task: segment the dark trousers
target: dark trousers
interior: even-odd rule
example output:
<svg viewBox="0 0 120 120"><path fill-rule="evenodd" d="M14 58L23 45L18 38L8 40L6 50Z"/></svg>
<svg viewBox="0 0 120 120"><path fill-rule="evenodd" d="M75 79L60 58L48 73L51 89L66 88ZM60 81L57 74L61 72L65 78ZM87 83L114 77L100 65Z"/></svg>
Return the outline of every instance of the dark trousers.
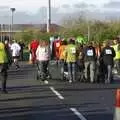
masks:
<svg viewBox="0 0 120 120"><path fill-rule="evenodd" d="M20 60L23 61L23 50L21 50L20 53Z"/></svg>
<svg viewBox="0 0 120 120"><path fill-rule="evenodd" d="M0 64L0 79L2 83L1 91L2 89L2 91L6 91L6 87L7 75L8 77L7 73L8 65L6 64Z"/></svg>
<svg viewBox="0 0 120 120"><path fill-rule="evenodd" d="M104 71L105 79L105 83L111 83L112 79L112 71L113 65L105 65Z"/></svg>
<svg viewBox="0 0 120 120"><path fill-rule="evenodd" d="M45 79L47 77L48 73L48 61L38 61L37 65L38 67L38 73L41 78L41 79Z"/></svg>

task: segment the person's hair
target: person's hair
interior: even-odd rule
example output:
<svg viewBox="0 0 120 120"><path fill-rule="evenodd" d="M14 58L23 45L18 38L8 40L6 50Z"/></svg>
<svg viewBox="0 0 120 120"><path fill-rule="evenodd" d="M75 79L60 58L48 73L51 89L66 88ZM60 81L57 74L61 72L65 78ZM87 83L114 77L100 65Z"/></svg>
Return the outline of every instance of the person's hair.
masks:
<svg viewBox="0 0 120 120"><path fill-rule="evenodd" d="M69 40L69 44L75 44L75 40L71 39Z"/></svg>
<svg viewBox="0 0 120 120"><path fill-rule="evenodd" d="M67 45L67 41L65 40L63 41L61 41L61 45Z"/></svg>
<svg viewBox="0 0 120 120"><path fill-rule="evenodd" d="M40 45L41 47L45 47L49 45L49 42L44 40L42 41L40 41Z"/></svg>
<svg viewBox="0 0 120 120"><path fill-rule="evenodd" d="M88 44L88 46L93 46L93 42L90 41Z"/></svg>

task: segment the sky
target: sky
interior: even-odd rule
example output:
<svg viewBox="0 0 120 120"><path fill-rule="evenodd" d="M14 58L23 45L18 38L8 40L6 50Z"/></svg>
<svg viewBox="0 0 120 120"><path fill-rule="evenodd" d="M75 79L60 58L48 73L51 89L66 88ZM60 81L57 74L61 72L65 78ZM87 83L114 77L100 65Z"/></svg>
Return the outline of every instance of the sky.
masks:
<svg viewBox="0 0 120 120"><path fill-rule="evenodd" d="M51 0L52 8L52 21L58 23L64 18L67 16L78 16L78 13L80 16L80 12L85 11L82 13L87 12L88 12L89 16L95 18L99 19L104 18L120 18L120 0ZM11 18L10 17L11 13L9 9L13 7L16 8L15 14L14 21L16 24L19 23L42 23L46 22L47 14L46 8L48 7L48 0L0 0L0 23L5 23L3 24L9 23Z"/></svg>
<svg viewBox="0 0 120 120"><path fill-rule="evenodd" d="M43 6L46 7L47 7L47 4L48 0L0 0L1 2L0 7L3 6L5 6L4 10L5 8L6 10L10 7L15 7L16 9L16 10L20 11L24 11L32 13L35 13L39 8ZM66 5L73 6L71 5L76 4L84 2L84 0L51 0L52 6L55 7L61 7L62 5ZM98 6L104 5L103 4L112 1L110 0L85 0L85 3L90 4L94 4Z"/></svg>

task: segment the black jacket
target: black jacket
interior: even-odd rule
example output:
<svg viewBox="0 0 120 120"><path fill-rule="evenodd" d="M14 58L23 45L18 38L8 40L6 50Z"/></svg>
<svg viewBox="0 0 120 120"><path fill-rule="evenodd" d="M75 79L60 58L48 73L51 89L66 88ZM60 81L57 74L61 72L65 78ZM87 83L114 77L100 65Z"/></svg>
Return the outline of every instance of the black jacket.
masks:
<svg viewBox="0 0 120 120"><path fill-rule="evenodd" d="M101 52L100 59L101 60L103 60L103 63L106 65L113 65L114 64L114 60L113 60L116 54L115 53L114 49L112 47L108 46L106 48L105 46Z"/></svg>
<svg viewBox="0 0 120 120"><path fill-rule="evenodd" d="M89 46L85 48L84 47L83 53L84 61L96 61L96 55L95 48L93 46Z"/></svg>

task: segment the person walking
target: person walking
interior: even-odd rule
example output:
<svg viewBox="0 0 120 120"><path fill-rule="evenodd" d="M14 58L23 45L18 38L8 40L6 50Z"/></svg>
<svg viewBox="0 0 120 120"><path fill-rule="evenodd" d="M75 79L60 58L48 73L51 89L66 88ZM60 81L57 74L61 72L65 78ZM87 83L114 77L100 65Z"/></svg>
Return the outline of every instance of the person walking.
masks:
<svg viewBox="0 0 120 120"><path fill-rule="evenodd" d="M95 73L96 59L96 52L94 46L93 48L93 43L91 42L88 44L89 45L85 47L83 51L84 64L85 68L85 77L86 81L88 81L90 77L90 81L92 84L95 80Z"/></svg>
<svg viewBox="0 0 120 120"><path fill-rule="evenodd" d="M62 42L61 40L61 45L59 49L59 57L61 70L61 80L65 79L64 78L65 67L66 63L65 58L65 52L67 45L67 41L63 40Z"/></svg>
<svg viewBox="0 0 120 120"><path fill-rule="evenodd" d="M12 55L13 61L16 67L16 69L19 69L20 67L18 62L20 54L21 47L20 46L16 41L17 40L13 40L13 42L11 46Z"/></svg>
<svg viewBox="0 0 120 120"><path fill-rule="evenodd" d="M35 39L31 41L30 46L30 50L32 57L32 64L35 64L36 62L36 51L39 45L39 41Z"/></svg>
<svg viewBox="0 0 120 120"><path fill-rule="evenodd" d="M114 48L116 55L114 58L114 62L115 64L114 65L116 69L118 74L120 74L120 44L118 40L116 39L113 41L114 45L112 47Z"/></svg>
<svg viewBox="0 0 120 120"><path fill-rule="evenodd" d="M23 53L25 45L23 41L21 39L18 44L19 44L21 48L20 53L20 60L23 61Z"/></svg>
<svg viewBox="0 0 120 120"><path fill-rule="evenodd" d="M1 89L2 93L8 93L6 89L6 84L8 76L7 69L8 71L8 66L9 62L8 57L10 55L6 54L8 53L4 43L0 42L0 80L2 81L2 85Z"/></svg>
<svg viewBox="0 0 120 120"><path fill-rule="evenodd" d="M114 58L116 54L115 55L115 50L111 47L109 41L105 42L104 41L103 46L104 46L101 52L100 59L102 59L104 66L104 70L103 68L104 72L103 70L104 73L105 83L111 83L112 79L112 70L114 63Z"/></svg>
<svg viewBox="0 0 120 120"><path fill-rule="evenodd" d="M73 83L71 82L76 81L76 68L77 54L77 48L75 44L75 40L71 39L70 39L66 48L65 54L66 58L66 60L68 67L68 73L69 83Z"/></svg>
<svg viewBox="0 0 120 120"><path fill-rule="evenodd" d="M46 79L49 73L48 70L48 66L50 55L49 43L46 41L41 41L36 51L36 57L38 69L38 77L37 75L38 79L40 78L46 83L47 83Z"/></svg>

